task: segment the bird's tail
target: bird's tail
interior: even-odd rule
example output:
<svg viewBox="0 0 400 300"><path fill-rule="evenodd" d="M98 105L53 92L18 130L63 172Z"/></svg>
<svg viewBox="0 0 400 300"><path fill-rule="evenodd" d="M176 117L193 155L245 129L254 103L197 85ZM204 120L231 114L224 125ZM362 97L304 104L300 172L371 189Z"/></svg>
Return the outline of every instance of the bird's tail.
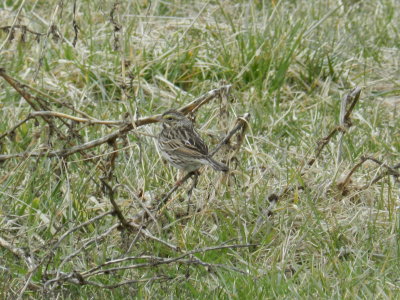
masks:
<svg viewBox="0 0 400 300"><path fill-rule="evenodd" d="M226 172L230 170L229 169L225 164L218 162L213 159L209 157L207 159L208 164L214 169L218 171Z"/></svg>

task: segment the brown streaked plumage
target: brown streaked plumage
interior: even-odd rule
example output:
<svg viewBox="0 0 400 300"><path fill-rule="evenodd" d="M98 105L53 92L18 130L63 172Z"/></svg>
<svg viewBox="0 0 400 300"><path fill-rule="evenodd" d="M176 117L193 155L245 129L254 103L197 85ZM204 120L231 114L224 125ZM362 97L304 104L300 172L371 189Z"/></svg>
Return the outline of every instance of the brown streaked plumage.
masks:
<svg viewBox="0 0 400 300"><path fill-rule="evenodd" d="M189 119L183 114L175 110L169 110L160 117L163 124L163 128L158 137L158 143L161 153L167 160L172 165L177 168L182 169L187 172L195 171L203 165L208 165L218 171L226 172L229 170L227 166L212 159L208 153L208 148L195 129L191 120Z"/></svg>

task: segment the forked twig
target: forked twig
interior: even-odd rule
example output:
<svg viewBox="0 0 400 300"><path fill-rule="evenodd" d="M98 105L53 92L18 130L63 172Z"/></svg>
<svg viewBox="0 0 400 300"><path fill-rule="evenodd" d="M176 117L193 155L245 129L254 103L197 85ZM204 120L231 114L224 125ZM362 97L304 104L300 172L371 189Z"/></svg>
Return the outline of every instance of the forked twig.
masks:
<svg viewBox="0 0 400 300"><path fill-rule="evenodd" d="M339 183L338 186L340 190L344 193L347 187L350 182L351 177L356 170L367 160L367 158L363 156L359 162L354 166L346 177L344 181Z"/></svg>
<svg viewBox="0 0 400 300"><path fill-rule="evenodd" d="M62 133L56 121L68 125L72 120L71 130L76 123L80 123L119 126L116 130L107 135L91 141L63 149L51 149L46 152L28 152L0 155L0 161L18 157L64 157L96 147L105 143L113 144L115 153L118 149L116 143L117 139L126 137L131 130L141 126L158 122L160 115L155 115L130 122L126 120L117 121L103 120L98 120L63 103L56 99L51 99L57 103L68 108L81 115L79 117L50 110L46 101L30 94L29 87L23 84L7 75L4 69L0 68L0 75L22 96L31 107L33 111L29 113L25 119L0 136L0 139L12 134L18 128L29 120L35 118L43 118L60 136ZM74 227L62 234L40 259L40 260L30 267L26 275L24 284L19 294L22 295L40 268L53 257L56 249L60 247L65 238L83 227L111 214L116 215L121 225L128 230L138 232L137 237L141 235L156 242L164 245L171 250L182 254L175 258L148 256L144 263L131 266L115 268L116 272L122 268L142 268L171 263L199 265L210 268L217 267L248 274L246 272L234 267L217 264L207 263L192 255L196 253L228 248L248 247L250 245L226 245L194 250L183 253L179 247L152 234L144 225L145 213L150 214L159 211L181 184L195 174L189 173L175 185L161 200L155 210L143 209L142 221L139 225L126 219L115 200L115 190L118 186L112 187L105 178L101 180L114 210L102 214ZM116 224L99 236L89 240L82 246L63 258L56 273L46 272L47 276L55 273L55 277L45 282L45 287L53 283L70 282L81 285L88 284L106 288L114 288L126 284L138 282L148 282L152 280L168 280L168 277L157 277L123 281L114 285L104 285L86 280L91 276L102 273L108 273L104 265L99 268L82 272L75 271L66 275L60 270L69 261L92 244L105 238L116 226ZM216 97L224 95L229 93L231 85L225 85L201 96L179 109L183 113L187 114L195 111ZM210 154L212 156L237 133L241 130L243 135L250 115L246 113L244 117L238 119L234 127ZM109 160L111 170L113 167L116 155ZM195 180L189 193L189 198L195 185ZM112 173L108 173L106 177L110 181ZM151 219L155 220L154 215ZM142 259L146 259L143 255Z"/></svg>
<svg viewBox="0 0 400 300"><path fill-rule="evenodd" d="M213 99L220 96L224 94L228 95L232 86L233 85L224 85L216 89L214 89L202 95L194 100L188 104L178 109L178 111L182 112L182 113L186 114L197 111L199 108Z"/></svg>
<svg viewBox="0 0 400 300"><path fill-rule="evenodd" d="M221 142L216 146L214 150L209 153L209 156L213 156L220 150L223 145L227 144L234 134L238 132L240 130L245 131L250 118L250 114L249 113L245 113L242 117L237 118L235 127L231 130Z"/></svg>
<svg viewBox="0 0 400 300"><path fill-rule="evenodd" d="M387 170L374 178L370 183L365 185L362 187L361 188L362 190L366 189L370 186L376 183L386 176L390 175L397 179L400 178L400 172L398 172L396 166L393 167L389 166L385 163L378 160L373 157L368 156L368 157L365 158L374 162L380 166L385 168Z"/></svg>
<svg viewBox="0 0 400 300"><path fill-rule="evenodd" d="M85 118L80 118L57 112L41 110L39 105L34 102L34 97L24 90L25 85L7 75L4 69L0 67L0 76L4 78L31 106L36 112L31 113L32 117L40 116L53 128L60 134L62 134L53 123L50 117L56 117L60 119L69 119L75 122L85 122L91 124L114 125L120 125L119 129L105 136L82 144L73 146L69 148L58 150L54 150L38 152L26 152L0 155L0 161L3 161L14 158L39 157L65 157L75 153L90 149L119 138L126 136L132 130L141 126L159 122L160 114L155 115L138 119L133 122L123 121L103 121L92 118L86 114L68 106L67 107L76 111L85 116ZM197 98L188 104L182 107L178 110L186 114L196 110L216 97L224 93L229 93L231 85L224 85L205 94ZM11 134L15 129L22 125L19 123L6 133ZM58 101L56 102L62 105L62 102ZM51 99L55 101L56 99Z"/></svg>
<svg viewBox="0 0 400 300"><path fill-rule="evenodd" d="M34 266L34 262L33 258L26 254L24 250L13 245L8 241L1 237L0 238L0 247L2 247L8 250L16 256L21 259L24 260L28 268L32 268Z"/></svg>
<svg viewBox="0 0 400 300"><path fill-rule="evenodd" d="M114 196L114 194L115 190L107 183L105 179L102 178L101 181L104 187L108 194L109 199L112 205L114 210L113 212L117 217L124 228L129 230L132 231L134 227L126 220L119 207L115 201Z"/></svg>
<svg viewBox="0 0 400 300"><path fill-rule="evenodd" d="M73 47L75 47L78 40L78 35L80 28L76 20L76 0L74 1L73 10L73 24L74 34L74 38L72 43Z"/></svg>
<svg viewBox="0 0 400 300"><path fill-rule="evenodd" d="M25 4L25 0L22 0L20 4L15 16L12 24L10 27L7 37L4 41L0 46L0 51L1 53L3 48L10 39L13 33L13 31L15 27L17 24L16 24L19 19L20 14Z"/></svg>
<svg viewBox="0 0 400 300"><path fill-rule="evenodd" d="M4 78L25 100L33 109L37 111L44 107L43 103L36 101L37 99L24 90L24 86L20 83L6 74L4 69L0 67L0 76ZM58 135L59 136L64 139L65 137L63 133L56 127L53 121L47 116L43 116L44 121L48 123L49 126L52 131L56 131Z"/></svg>
<svg viewBox="0 0 400 300"><path fill-rule="evenodd" d="M205 262L194 256L194 254L225 249L230 249L247 248L257 246L259 244L238 244L234 245L222 245L197 249L185 252L176 257L163 257L148 255L130 256L107 261L88 270L80 272L74 271L70 273L65 273L57 272L56 277L45 282L44 286L47 287L52 284L59 282L67 282L80 285L94 285L103 288L114 288L126 284L143 282L147 282L156 279L162 279L159 277L146 278L138 280L129 280L120 282L114 285L103 285L99 283L87 280L90 277L102 274L110 274L125 270L147 268L156 266L173 264L200 265L209 268L220 268L236 272L247 275L250 273L235 267L222 264L216 264ZM130 261L145 261L127 265L113 267L115 266ZM172 278L162 277L165 281ZM51 275L50 271L47 275Z"/></svg>
<svg viewBox="0 0 400 300"><path fill-rule="evenodd" d="M345 126L337 126L325 137L320 140L317 147L315 151L315 157L308 161L308 166L312 166L319 157L322 151L332 138L334 136L339 132L345 133L350 126L352 125L350 116L356 104L359 100L361 91L362 88L356 87L347 94L347 99L346 103L348 103L352 100L344 116L342 121Z"/></svg>
<svg viewBox="0 0 400 300"><path fill-rule="evenodd" d="M80 273L83 278L87 278L98 274L118 271L122 269L129 269L144 268L164 264L170 264L175 262L179 262L183 259L189 256L190 257L195 254L200 253L225 249L231 249L246 248L258 246L258 244L234 244L232 245L222 245L203 248L196 249L185 252L180 255L176 257L161 257L149 255L132 256L120 258L108 261L102 264ZM149 262L143 262L132 265L122 267L110 268L104 268L125 262L132 261L140 261L145 260ZM214 266L212 263L208 265ZM249 274L246 271L245 274Z"/></svg>
<svg viewBox="0 0 400 300"><path fill-rule="evenodd" d="M364 190L376 183L383 178L389 175L391 175L395 177L396 178L400 178L400 172L397 171L398 166L396 165L392 167L389 166L385 163L373 157L369 156L362 156L359 162L351 169L349 173L346 177L344 181L340 182L338 185L339 190L341 191L344 196L348 192L347 188L351 180L351 177L355 171L367 161L369 160L374 162L380 166L385 168L387 170L374 178L370 183L366 184L360 188L358 189L360 190Z"/></svg>
<svg viewBox="0 0 400 300"><path fill-rule="evenodd" d="M72 233L88 225L93 223L98 220L104 217L113 213L113 211L108 211L91 219L85 222L80 224L64 233L58 240L47 252L41 259L40 261L31 267L25 276L25 282L23 286L19 291L20 299L29 285L30 287L31 281L33 276L36 272L45 262L48 259L54 255L55 251L60 245L64 239Z"/></svg>
<svg viewBox="0 0 400 300"><path fill-rule="evenodd" d="M29 116L23 120L19 122L10 129L4 133L0 135L0 140L7 136L13 136L15 134L15 130L24 124L33 117Z"/></svg>
<svg viewBox="0 0 400 300"><path fill-rule="evenodd" d="M194 172L189 172L181 179L177 181L174 185L163 197L159 202L156 207L155 211L157 211L157 212L166 204L168 200L175 191L185 182L191 177L195 175Z"/></svg>

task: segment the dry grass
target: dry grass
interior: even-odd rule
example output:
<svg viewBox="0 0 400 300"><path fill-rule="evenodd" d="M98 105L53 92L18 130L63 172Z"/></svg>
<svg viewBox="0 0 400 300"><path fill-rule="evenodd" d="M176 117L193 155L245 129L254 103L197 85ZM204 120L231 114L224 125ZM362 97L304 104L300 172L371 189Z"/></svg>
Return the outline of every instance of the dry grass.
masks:
<svg viewBox="0 0 400 300"><path fill-rule="evenodd" d="M394 0L381 0L369 3L358 1L222 1L201 3L194 1L135 1L117 4L112 1L79 1L73 2L57 1L12 3L6 0L0 6L0 68L26 85L25 91L32 96L33 107L5 80L0 81L0 137L0 156L18 153L26 154L0 162L0 298L105 298L122 299L129 295L140 298L343 298L348 299L395 298L399 291L399 150L400 146L399 89L399 4ZM165 207L156 211L152 210L176 181L177 171L163 163L152 138L159 130L157 123L129 129L116 139L71 155L30 157L29 154L66 149L103 137L136 120L160 113L171 107L181 107L201 95L226 83L232 84L230 97L216 98L199 108L195 116L198 128L212 149L234 125L237 118L247 112L251 114L243 144L235 150L226 145L217 155L218 160L229 160L231 171L226 178L208 168L204 169L191 196L191 211L186 215L190 179L171 196ZM352 127L341 126L316 158L317 144L339 125L341 99L356 86L362 87L361 96L350 116ZM70 119L32 117L12 132L11 128L35 111L49 110L78 117L121 121L115 125L80 123ZM113 212L110 197L114 198L124 218L140 227L121 226L121 220ZM102 180L116 189L111 193L104 188ZM140 228L146 208L146 227ZM343 189L343 183L351 170L351 176ZM371 158L355 167L365 156ZM316 157L311 167L307 162Z"/></svg>

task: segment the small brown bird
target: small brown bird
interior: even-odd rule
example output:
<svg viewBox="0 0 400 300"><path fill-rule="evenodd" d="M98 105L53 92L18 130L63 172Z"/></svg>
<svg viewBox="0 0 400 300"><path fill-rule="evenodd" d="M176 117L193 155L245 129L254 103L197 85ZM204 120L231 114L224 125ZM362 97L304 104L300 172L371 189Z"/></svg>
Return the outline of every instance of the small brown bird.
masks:
<svg viewBox="0 0 400 300"><path fill-rule="evenodd" d="M187 172L192 172L204 165L208 165L218 171L228 172L229 168L225 165L216 161L209 156L207 146L195 129L191 120L189 119L183 114L175 110L169 110L162 115L160 120L161 120L163 128L158 137L158 143L161 153L166 159L170 163L175 167L179 169L182 169Z"/></svg>

